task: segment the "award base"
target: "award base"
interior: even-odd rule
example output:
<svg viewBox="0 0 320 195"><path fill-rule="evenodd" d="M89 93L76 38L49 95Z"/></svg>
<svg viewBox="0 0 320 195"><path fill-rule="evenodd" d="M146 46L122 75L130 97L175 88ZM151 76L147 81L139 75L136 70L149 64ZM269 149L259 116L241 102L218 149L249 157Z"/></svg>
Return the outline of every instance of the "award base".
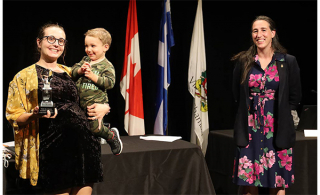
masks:
<svg viewBox="0 0 320 195"><path fill-rule="evenodd" d="M51 114L52 117L55 113L55 106L53 103L53 106L40 106L39 109L39 114L44 115L48 114L47 113L47 110L49 110Z"/></svg>

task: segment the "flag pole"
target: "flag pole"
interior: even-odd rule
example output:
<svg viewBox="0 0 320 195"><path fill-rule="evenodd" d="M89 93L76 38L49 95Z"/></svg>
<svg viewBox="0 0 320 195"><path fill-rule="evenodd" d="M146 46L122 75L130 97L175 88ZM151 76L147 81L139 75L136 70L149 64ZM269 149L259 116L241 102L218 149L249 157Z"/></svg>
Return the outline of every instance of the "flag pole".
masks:
<svg viewBox="0 0 320 195"><path fill-rule="evenodd" d="M169 125L168 126L169 122L169 118L168 115L169 117L168 113L168 109L169 111L168 106L168 89L167 92L167 122L166 131L166 135L169 135L168 127Z"/></svg>

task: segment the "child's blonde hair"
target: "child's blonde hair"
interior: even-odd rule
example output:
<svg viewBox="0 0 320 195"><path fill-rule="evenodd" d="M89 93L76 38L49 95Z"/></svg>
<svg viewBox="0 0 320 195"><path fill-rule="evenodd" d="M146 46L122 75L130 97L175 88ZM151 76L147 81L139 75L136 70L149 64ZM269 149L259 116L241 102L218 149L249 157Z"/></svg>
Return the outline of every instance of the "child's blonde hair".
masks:
<svg viewBox="0 0 320 195"><path fill-rule="evenodd" d="M88 36L89 36L97 38L104 44L108 44L110 48L112 40L111 35L108 31L103 28L95 28L90 30L89 30L83 35Z"/></svg>

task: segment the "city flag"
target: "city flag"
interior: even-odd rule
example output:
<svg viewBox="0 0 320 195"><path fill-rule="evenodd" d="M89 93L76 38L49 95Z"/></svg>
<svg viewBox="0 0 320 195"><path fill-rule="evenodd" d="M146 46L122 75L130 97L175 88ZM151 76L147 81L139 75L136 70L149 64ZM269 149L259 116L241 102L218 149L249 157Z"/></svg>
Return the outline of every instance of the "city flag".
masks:
<svg viewBox="0 0 320 195"><path fill-rule="evenodd" d="M198 5L194 25L191 43L189 62L188 81L189 85L188 86L189 91L194 98L192 112L191 142L196 144L200 146L204 155L205 155L207 147L208 141L209 128L208 113L207 90L206 64L205 44L204 37L203 19L202 8L202 1L198 0Z"/></svg>
<svg viewBox="0 0 320 195"><path fill-rule="evenodd" d="M170 84L170 49L174 44L174 40L172 26L171 21L170 0L164 0L163 5L162 18L160 24L160 33L158 51L158 62L157 69L158 73L157 80L157 88L156 111L156 115L154 127L154 134L167 135L167 125L168 121L167 116L167 98L168 94L167 91Z"/></svg>
<svg viewBox="0 0 320 195"><path fill-rule="evenodd" d="M125 50L124 64L121 77L120 84L120 90L122 95L125 100L124 127L128 134L129 135L145 135L144 114L143 105L142 88L141 71L140 56L139 45L138 26L137 19L136 0L130 0L129 5L128 12L126 33Z"/></svg>

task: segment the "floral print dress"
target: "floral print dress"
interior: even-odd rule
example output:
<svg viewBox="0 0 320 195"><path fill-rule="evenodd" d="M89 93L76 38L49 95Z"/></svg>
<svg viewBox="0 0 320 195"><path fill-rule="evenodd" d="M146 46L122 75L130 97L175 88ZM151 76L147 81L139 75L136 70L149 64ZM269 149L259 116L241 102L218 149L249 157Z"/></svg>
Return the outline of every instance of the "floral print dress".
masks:
<svg viewBox="0 0 320 195"><path fill-rule="evenodd" d="M275 53L271 61L265 70L262 69L257 54L255 60L256 63L249 73L249 97L251 101L250 111L248 113L248 121L249 143L246 147L237 147L234 164L233 177L233 181L238 185L274 188L278 187L287 188L290 184L294 183L294 176L292 164L293 153L292 148L288 149L278 149L274 146L273 139L275 130L274 125L277 122L275 116L274 107L278 105L277 98L277 94L279 83L279 76L276 64L276 61L284 61L284 55L279 53Z"/></svg>

